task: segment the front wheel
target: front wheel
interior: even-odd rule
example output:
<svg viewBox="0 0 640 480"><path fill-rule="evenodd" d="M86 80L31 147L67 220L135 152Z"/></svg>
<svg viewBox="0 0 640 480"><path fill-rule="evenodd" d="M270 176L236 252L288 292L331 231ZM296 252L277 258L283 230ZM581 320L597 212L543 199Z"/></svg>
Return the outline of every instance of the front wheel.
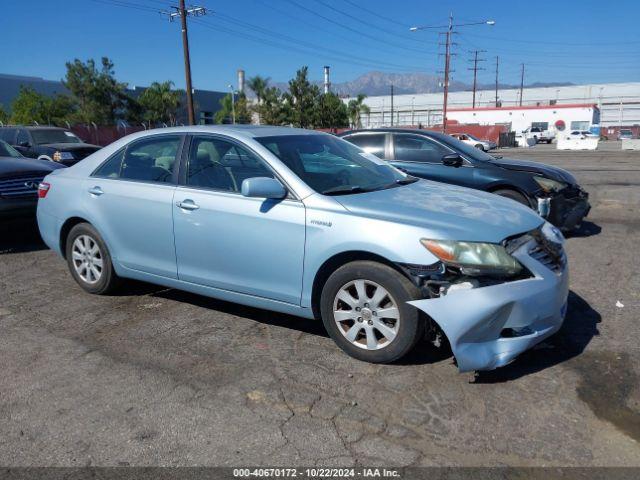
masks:
<svg viewBox="0 0 640 480"><path fill-rule="evenodd" d="M66 257L69 269L74 279L85 291L95 294L104 295L114 290L119 285L119 279L114 270L109 252L103 240L94 227L87 223L81 223L74 226L69 233L66 243Z"/></svg>
<svg viewBox="0 0 640 480"><path fill-rule="evenodd" d="M355 261L342 266L331 275L324 286L321 297L321 313L323 322L328 333L341 349L351 356L364 361L375 363L388 363L399 359L408 353L424 334L425 325L417 310L406 302L421 298L419 290L405 277L389 266L371 261Z"/></svg>
<svg viewBox="0 0 640 480"><path fill-rule="evenodd" d="M476 144L475 147L476 148L482 151L485 151L485 149L483 145L481 144Z"/></svg>
<svg viewBox="0 0 640 480"><path fill-rule="evenodd" d="M516 191L507 189L502 189L493 192L494 194L508 198L509 198L530 208L530 204L526 197L520 193Z"/></svg>

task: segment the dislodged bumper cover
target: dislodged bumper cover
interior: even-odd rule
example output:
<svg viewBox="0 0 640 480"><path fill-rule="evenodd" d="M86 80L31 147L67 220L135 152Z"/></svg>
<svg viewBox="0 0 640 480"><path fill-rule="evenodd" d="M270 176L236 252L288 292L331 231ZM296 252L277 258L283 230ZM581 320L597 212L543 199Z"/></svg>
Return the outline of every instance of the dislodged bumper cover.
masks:
<svg viewBox="0 0 640 480"><path fill-rule="evenodd" d="M447 295L438 298L413 301L409 303L429 315L441 328L448 338L460 372L479 370L491 370L509 363L521 353L559 330L564 319L569 286L569 276L566 264L555 272L528 254L536 245L535 241L529 241L512 254L535 275L531 278L491 286L453 291ZM515 335L504 335L505 329L509 332L516 332Z"/></svg>

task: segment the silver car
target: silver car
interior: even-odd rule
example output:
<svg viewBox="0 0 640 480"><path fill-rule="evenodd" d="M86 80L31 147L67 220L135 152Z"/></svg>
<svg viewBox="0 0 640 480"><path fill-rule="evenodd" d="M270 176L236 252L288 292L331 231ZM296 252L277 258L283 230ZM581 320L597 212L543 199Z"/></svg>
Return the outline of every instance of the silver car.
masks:
<svg viewBox="0 0 640 480"><path fill-rule="evenodd" d="M322 321L334 341L349 355L369 362L393 362L408 353L427 332L444 332L461 371L492 369L509 363L521 352L560 329L566 310L568 276L562 234L532 211L514 201L479 191L428 181L409 176L346 141L327 134L298 129L248 126L204 126L152 130L125 137L69 168L56 170L39 187L38 221L43 240L67 262L71 275L88 293L103 294L114 290L122 279L131 278L244 304Z"/></svg>

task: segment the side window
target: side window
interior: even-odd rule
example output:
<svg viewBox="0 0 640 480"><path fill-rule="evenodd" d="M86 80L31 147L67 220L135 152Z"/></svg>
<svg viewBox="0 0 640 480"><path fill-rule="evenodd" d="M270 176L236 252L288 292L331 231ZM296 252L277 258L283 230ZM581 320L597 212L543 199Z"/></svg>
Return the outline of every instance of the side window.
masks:
<svg viewBox="0 0 640 480"><path fill-rule="evenodd" d="M20 146L24 144L29 144L31 143L30 138L26 130L22 129L21 128L18 132L16 140L16 145Z"/></svg>
<svg viewBox="0 0 640 480"><path fill-rule="evenodd" d="M125 148L122 148L110 157L99 167L94 172L92 176L96 177L113 178L111 179L119 178L120 174L122 161L124 154Z"/></svg>
<svg viewBox="0 0 640 480"><path fill-rule="evenodd" d="M432 163L441 163L443 156L452 153L452 151L440 145L428 138L420 136L404 135L394 135L395 159L401 161L423 162Z"/></svg>
<svg viewBox="0 0 640 480"><path fill-rule="evenodd" d="M176 165L176 158L181 140L181 136L163 136L158 138L151 137L134 143L126 147L122 161L119 178L126 179L144 181L163 183L171 183L174 169Z"/></svg>
<svg viewBox="0 0 640 480"><path fill-rule="evenodd" d="M233 192L239 192L243 181L248 178L259 177L275 177L270 169L264 164L262 160L247 150L231 142L211 137L194 137L191 144L186 182L190 186Z"/></svg>
<svg viewBox="0 0 640 480"><path fill-rule="evenodd" d="M16 129L12 128L2 128L4 129L0 129L0 139L7 142L7 143L11 145L15 145Z"/></svg>
<svg viewBox="0 0 640 480"><path fill-rule="evenodd" d="M354 135L348 136L345 139L361 148L367 152L377 156L380 158L384 158L385 154L385 134L358 134Z"/></svg>

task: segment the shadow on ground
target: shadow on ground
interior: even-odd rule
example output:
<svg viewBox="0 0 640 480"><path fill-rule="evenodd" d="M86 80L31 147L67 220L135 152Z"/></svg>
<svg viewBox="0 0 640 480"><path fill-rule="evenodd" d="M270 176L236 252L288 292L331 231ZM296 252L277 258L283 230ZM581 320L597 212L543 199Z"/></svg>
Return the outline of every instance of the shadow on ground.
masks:
<svg viewBox="0 0 640 480"><path fill-rule="evenodd" d="M583 221L579 228L572 232L565 235L570 238L583 238L597 235L601 233L602 229L599 225L590 221Z"/></svg>
<svg viewBox="0 0 640 480"><path fill-rule="evenodd" d="M47 249L47 247L42 240L40 236L35 218L24 218L26 219L6 220L0 220L0 254L28 252Z"/></svg>

